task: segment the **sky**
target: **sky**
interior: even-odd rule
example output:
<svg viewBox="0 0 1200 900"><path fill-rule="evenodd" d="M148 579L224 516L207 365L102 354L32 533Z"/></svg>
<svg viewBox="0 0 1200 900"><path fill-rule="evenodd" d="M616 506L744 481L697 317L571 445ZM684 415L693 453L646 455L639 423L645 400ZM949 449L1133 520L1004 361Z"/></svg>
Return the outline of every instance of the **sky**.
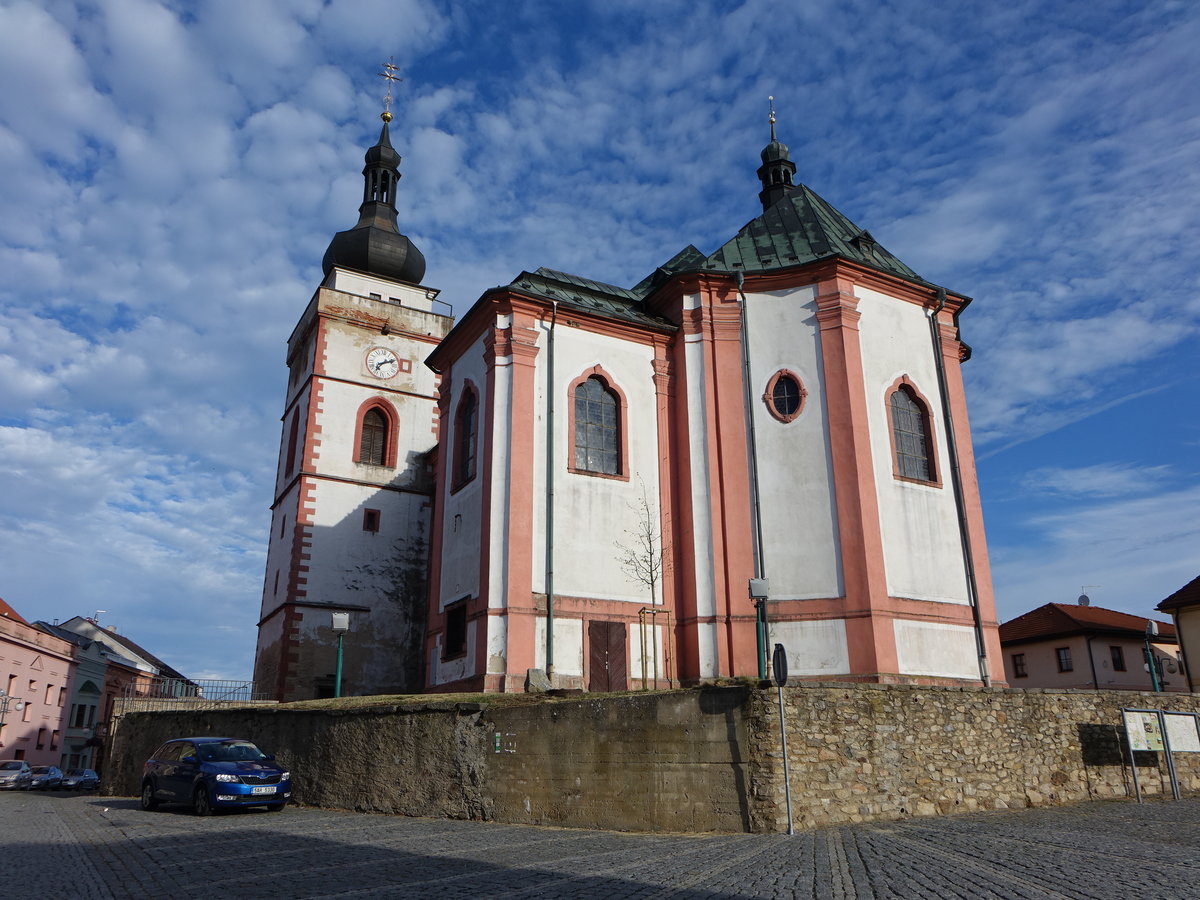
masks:
<svg viewBox="0 0 1200 900"><path fill-rule="evenodd" d="M1096 605L1143 615L1200 572L1200 401L1200 6L1194 3L1019 0L1003 3L878 0L650 0L434 2L427 0L214 0L210 2L0 0L0 544L0 595L28 620L95 615L192 678L251 678L286 376L285 341L321 279L320 260L331 236L357 221L363 150L377 139L387 58L400 68L391 133L402 159L398 221L429 261L425 279L461 315L484 290L541 265L629 287L691 242L708 254L758 214L757 155L768 139L767 95L774 95L780 133L803 181L926 279L975 298L959 322L974 355L964 368L1000 620L1050 602L1073 603L1084 588Z"/></svg>

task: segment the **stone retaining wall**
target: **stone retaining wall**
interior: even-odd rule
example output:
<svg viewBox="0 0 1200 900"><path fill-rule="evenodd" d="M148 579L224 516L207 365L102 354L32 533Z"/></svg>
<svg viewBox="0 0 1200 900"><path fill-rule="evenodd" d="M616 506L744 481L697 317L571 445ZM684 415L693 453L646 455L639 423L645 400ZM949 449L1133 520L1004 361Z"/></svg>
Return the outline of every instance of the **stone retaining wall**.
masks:
<svg viewBox="0 0 1200 900"><path fill-rule="evenodd" d="M163 740L192 734L220 734L253 739L291 768L298 803L403 814L621 830L774 832L787 828L776 690L734 686L668 692L474 703L430 702L331 710L287 706L124 715L114 731L105 788L114 794L138 794L141 763ZM1200 712L1198 695L824 684L784 689L794 820L797 828L984 809L1035 806L1133 794L1119 716L1121 706ZM1162 754L1138 753L1142 790L1155 795L1169 790ZM1175 755L1183 790L1200 791L1200 754Z"/></svg>

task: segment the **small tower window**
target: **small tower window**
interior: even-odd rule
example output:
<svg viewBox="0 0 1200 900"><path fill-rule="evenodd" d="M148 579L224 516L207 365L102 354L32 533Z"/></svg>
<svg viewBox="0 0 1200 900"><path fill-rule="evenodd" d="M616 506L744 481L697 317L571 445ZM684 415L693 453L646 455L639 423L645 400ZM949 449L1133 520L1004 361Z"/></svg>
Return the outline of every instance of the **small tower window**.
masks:
<svg viewBox="0 0 1200 900"><path fill-rule="evenodd" d="M478 404L476 392L469 384L464 390L460 399L455 421L455 450L453 487L456 489L474 478L476 470L476 451Z"/></svg>
<svg viewBox="0 0 1200 900"><path fill-rule="evenodd" d="M367 411L363 417L359 451L359 462L375 465L385 465L388 426L386 418L379 409L374 408Z"/></svg>

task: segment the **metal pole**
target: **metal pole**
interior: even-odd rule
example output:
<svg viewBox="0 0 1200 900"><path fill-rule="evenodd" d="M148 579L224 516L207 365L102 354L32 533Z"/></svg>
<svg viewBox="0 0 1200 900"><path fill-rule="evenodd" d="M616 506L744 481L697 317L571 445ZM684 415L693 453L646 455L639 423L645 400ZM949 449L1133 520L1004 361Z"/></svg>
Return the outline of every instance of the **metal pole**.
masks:
<svg viewBox="0 0 1200 900"><path fill-rule="evenodd" d="M1157 711L1162 736L1163 744L1172 791L1173 799L1177 801L1181 800L1181 795L1171 749L1166 720L1166 714L1161 710Z"/></svg>
<svg viewBox="0 0 1200 900"><path fill-rule="evenodd" d="M1151 635L1154 633L1151 629L1155 628L1155 622L1149 622L1147 626L1144 651L1146 662L1150 675L1153 692L1161 692L1161 686L1151 644Z"/></svg>
<svg viewBox="0 0 1200 900"><path fill-rule="evenodd" d="M787 834L794 835L794 829L792 811L789 768L784 710L783 686L777 686L778 695L782 753L783 757L783 767L785 782L785 790L787 821L788 825Z"/></svg>
<svg viewBox="0 0 1200 900"><path fill-rule="evenodd" d="M339 631L338 635L337 656L336 660L335 685L334 698L340 698L341 694L341 689L343 662L343 643L344 633Z"/></svg>

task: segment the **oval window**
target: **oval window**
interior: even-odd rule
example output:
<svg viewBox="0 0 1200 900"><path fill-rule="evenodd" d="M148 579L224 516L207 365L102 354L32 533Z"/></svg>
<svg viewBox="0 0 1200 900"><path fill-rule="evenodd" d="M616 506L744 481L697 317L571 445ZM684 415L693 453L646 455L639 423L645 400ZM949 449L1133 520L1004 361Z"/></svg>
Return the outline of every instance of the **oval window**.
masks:
<svg viewBox="0 0 1200 900"><path fill-rule="evenodd" d="M782 422L790 422L798 416L803 408L806 392L799 378L790 372L780 371L773 376L763 399L772 415Z"/></svg>

